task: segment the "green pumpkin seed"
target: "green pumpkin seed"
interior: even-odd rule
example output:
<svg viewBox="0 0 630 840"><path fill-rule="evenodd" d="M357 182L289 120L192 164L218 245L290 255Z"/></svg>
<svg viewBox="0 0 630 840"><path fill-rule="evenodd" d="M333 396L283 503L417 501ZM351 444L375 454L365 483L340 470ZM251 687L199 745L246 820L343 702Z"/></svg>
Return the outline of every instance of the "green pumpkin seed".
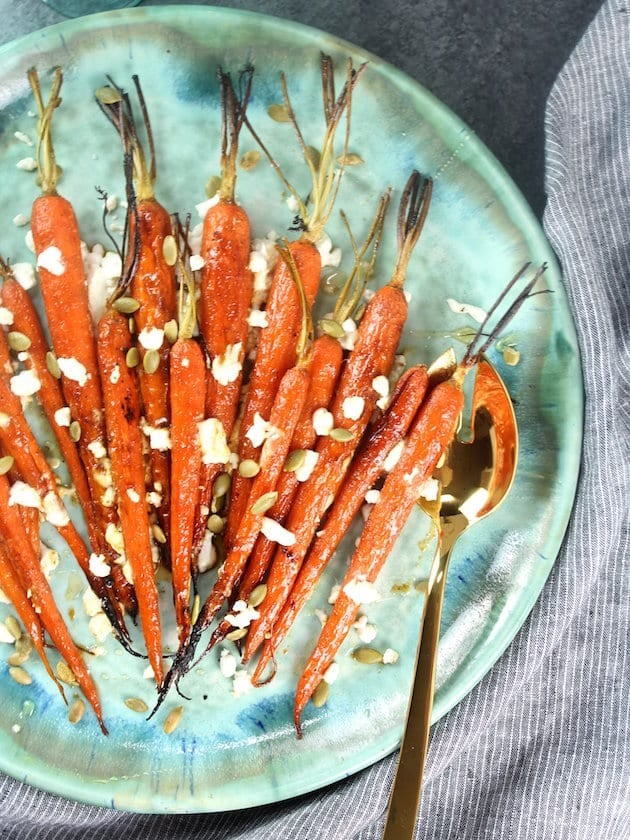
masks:
<svg viewBox="0 0 630 840"><path fill-rule="evenodd" d="M0 475L4 475L9 472L12 467L14 463L14 459L11 455L7 455L0 458Z"/></svg>
<svg viewBox="0 0 630 840"><path fill-rule="evenodd" d="M219 534L223 531L225 523L223 518L217 514L211 514L206 523L207 530L214 534Z"/></svg>
<svg viewBox="0 0 630 840"><path fill-rule="evenodd" d="M126 355L126 363L129 368L134 368L139 364L140 360L140 355L138 349L135 347L131 347L128 351Z"/></svg>
<svg viewBox="0 0 630 840"><path fill-rule="evenodd" d="M356 153L348 153L337 158L339 165L350 166L354 166L359 165L364 163L364 159Z"/></svg>
<svg viewBox="0 0 630 840"><path fill-rule="evenodd" d="M129 332L131 335L135 335L136 331L136 325L135 320L133 317L129 317L128 320L128 326Z"/></svg>
<svg viewBox="0 0 630 840"><path fill-rule="evenodd" d="M31 345L31 340L24 333L17 331L12 331L8 333L7 338L8 343L11 349L16 352L22 352L28 350Z"/></svg>
<svg viewBox="0 0 630 840"><path fill-rule="evenodd" d="M194 596L191 612L191 621L193 625L195 624L199 615L200 609L200 597L198 593Z"/></svg>
<svg viewBox="0 0 630 840"><path fill-rule="evenodd" d="M354 435L350 430L341 427L337 427L332 429L329 433L329 437L336 441L341 442L347 442L353 439Z"/></svg>
<svg viewBox="0 0 630 840"><path fill-rule="evenodd" d="M81 427L79 422L75 420L70 424L69 429L69 434L72 441L77 442L81 439Z"/></svg>
<svg viewBox="0 0 630 840"><path fill-rule="evenodd" d="M108 86L99 87L95 92L95 96L99 102L105 105L117 104L122 101L122 97L121 93L111 86L107 85Z"/></svg>
<svg viewBox="0 0 630 840"><path fill-rule="evenodd" d="M166 544L167 540L166 536L162 528L157 524L153 524L151 529L154 539L160 544Z"/></svg>
<svg viewBox="0 0 630 840"><path fill-rule="evenodd" d="M160 355L158 351L151 349L146 352L143 359L143 368L146 373L150 375L155 373L158 369L160 364Z"/></svg>
<svg viewBox="0 0 630 840"><path fill-rule="evenodd" d="M275 503L278 497L278 491L271 491L260 496L252 506L250 511L255 515L263 514L271 508Z"/></svg>
<svg viewBox="0 0 630 840"><path fill-rule="evenodd" d="M222 182L220 176L212 175L208 179L205 185L205 193L208 198L213 198L219 190Z"/></svg>
<svg viewBox="0 0 630 840"><path fill-rule="evenodd" d="M240 163L241 168L246 171L250 170L256 167L260 160L261 156L260 151L256 150L251 150L244 153L241 158Z"/></svg>
<svg viewBox="0 0 630 840"><path fill-rule="evenodd" d="M510 366L515 366L519 363L520 357L520 353L517 349L513 347L507 346L502 353L503 359L506 364Z"/></svg>
<svg viewBox="0 0 630 840"><path fill-rule="evenodd" d="M383 660L383 654L379 651L373 648L367 647L362 647L355 649L352 653L352 657L358 662L369 665L378 664L382 664Z"/></svg>
<svg viewBox="0 0 630 840"><path fill-rule="evenodd" d="M78 681L72 669L63 661L59 661L56 666L57 675L61 681L69 685L78 686Z"/></svg>
<svg viewBox="0 0 630 840"><path fill-rule="evenodd" d="M305 147L304 155L307 161L310 161L315 169L319 169L321 156L320 151L316 148L310 145Z"/></svg>
<svg viewBox="0 0 630 840"><path fill-rule="evenodd" d="M331 319L320 319L319 324L322 331L333 338L338 339L342 338L345 334L343 327L336 321Z"/></svg>
<svg viewBox="0 0 630 840"><path fill-rule="evenodd" d="M329 694L329 684L322 680L317 687L314 692L312 696L312 702L314 706L318 708L323 706L327 701Z"/></svg>
<svg viewBox="0 0 630 840"><path fill-rule="evenodd" d="M61 378L61 373L55 354L51 351L47 351L45 359L47 368L49 372L54 378L59 379Z"/></svg>
<svg viewBox="0 0 630 840"><path fill-rule="evenodd" d="M28 672L22 668L18 666L14 666L9 668L9 674L18 684L23 685L29 685L32 683L32 679Z"/></svg>
<svg viewBox="0 0 630 840"><path fill-rule="evenodd" d="M183 712L183 706L178 706L171 711L166 718L163 727L164 733L168 735L175 731L181 720Z"/></svg>
<svg viewBox="0 0 630 840"><path fill-rule="evenodd" d="M250 608L255 608L261 604L264 600L266 596L267 592L267 585L263 583L264 584L260 584L253 589L248 599L247 603Z"/></svg>
<svg viewBox="0 0 630 840"><path fill-rule="evenodd" d="M213 486L213 497L216 499L223 497L228 493L231 485L231 478L227 473L223 473L218 476Z"/></svg>
<svg viewBox="0 0 630 840"><path fill-rule="evenodd" d="M164 328L164 334L168 342L172 344L177 340L178 336L178 324L176 320L172 319L165 323Z"/></svg>
<svg viewBox="0 0 630 840"><path fill-rule="evenodd" d="M127 296L123 296L114 301L113 308L117 311L123 314L132 314L138 310L140 306L139 302L135 298Z"/></svg>
<svg viewBox="0 0 630 840"><path fill-rule="evenodd" d="M5 620L5 625L7 629L16 642L20 640L23 634L22 629L17 619L12 615L8 615Z"/></svg>
<svg viewBox="0 0 630 840"><path fill-rule="evenodd" d="M242 628L236 628L225 635L225 639L231 641L237 641L243 638L247 635L248 628L244 627Z"/></svg>
<svg viewBox="0 0 630 840"><path fill-rule="evenodd" d="M126 707L135 712L140 713L145 713L148 711L148 707L147 703L143 700L139 698L135 697L131 697L124 700Z"/></svg>
<svg viewBox="0 0 630 840"><path fill-rule="evenodd" d="M238 470L240 475L245 478L252 478L257 475L260 471L260 465L255 461L251 459L245 459L239 463Z"/></svg>
<svg viewBox="0 0 630 840"><path fill-rule="evenodd" d="M283 469L288 472L294 472L302 467L306 459L306 450L298 449L290 452L285 462Z"/></svg>
<svg viewBox="0 0 630 840"><path fill-rule="evenodd" d="M70 707L68 714L68 719L70 723L74 725L78 723L82 718L84 714L85 710L85 703L80 699L76 699Z"/></svg>
<svg viewBox="0 0 630 840"><path fill-rule="evenodd" d="M284 103L273 103L268 107L267 112L271 119L277 122L290 122L291 120L287 107Z"/></svg>
<svg viewBox="0 0 630 840"><path fill-rule="evenodd" d="M176 264L178 256L178 250L175 238L169 234L164 239L162 248L162 252L164 259L168 266L173 266Z"/></svg>

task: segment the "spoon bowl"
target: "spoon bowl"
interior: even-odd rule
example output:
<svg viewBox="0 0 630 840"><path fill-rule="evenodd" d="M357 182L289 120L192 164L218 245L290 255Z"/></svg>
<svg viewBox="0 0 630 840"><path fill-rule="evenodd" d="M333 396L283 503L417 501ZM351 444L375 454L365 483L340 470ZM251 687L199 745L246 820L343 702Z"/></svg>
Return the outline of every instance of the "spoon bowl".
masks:
<svg viewBox="0 0 630 840"><path fill-rule="evenodd" d="M483 357L477 362L470 418L470 438L463 439L462 430L446 452L435 475L441 488L438 500L424 505L438 526L438 545L427 583L427 593L415 671L395 781L392 790L383 840L405 840L413 836L425 762L432 711L440 625L448 565L455 543L466 530L497 509L510 490L516 471L518 456L518 431L512 403L504 382L489 361Z"/></svg>

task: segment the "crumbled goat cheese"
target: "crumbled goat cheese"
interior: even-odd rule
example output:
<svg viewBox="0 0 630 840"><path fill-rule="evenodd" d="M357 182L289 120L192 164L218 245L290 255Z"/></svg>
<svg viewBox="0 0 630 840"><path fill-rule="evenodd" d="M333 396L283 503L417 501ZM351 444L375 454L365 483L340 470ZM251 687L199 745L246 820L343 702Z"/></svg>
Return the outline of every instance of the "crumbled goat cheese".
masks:
<svg viewBox="0 0 630 840"><path fill-rule="evenodd" d="M199 203L195 206L197 212L199 216L203 221L207 213L210 208L217 205L220 199L219 191L214 196L210 198L203 202Z"/></svg>
<svg viewBox="0 0 630 840"><path fill-rule="evenodd" d="M372 505L377 503L380 499L380 491L377 489L371 489L366 492L365 496L365 500L368 504Z"/></svg>
<svg viewBox="0 0 630 840"><path fill-rule="evenodd" d="M21 371L17 374L11 377L10 382L10 389L13 394L20 397L26 397L31 396L39 391L41 387L41 383L36 373L33 369L30 369Z"/></svg>
<svg viewBox="0 0 630 840"><path fill-rule="evenodd" d="M317 435L322 436L328 435L334 426L334 418L331 412L322 407L315 410L312 420L313 427Z"/></svg>
<svg viewBox="0 0 630 840"><path fill-rule="evenodd" d="M60 276L64 274L66 268L61 251L57 246L49 246L37 256L37 268L46 270L51 274L55 276Z"/></svg>
<svg viewBox="0 0 630 840"><path fill-rule="evenodd" d="M132 488L128 488L126 492L129 499L135 504L139 502L141 498L137 491Z"/></svg>
<svg viewBox="0 0 630 840"><path fill-rule="evenodd" d="M387 648L383 654L382 660L383 664L393 664L398 661L400 655L396 651L391 648Z"/></svg>
<svg viewBox="0 0 630 840"><path fill-rule="evenodd" d="M161 494L154 491L151 491L146 494L146 503L156 508L161 506L163 498Z"/></svg>
<svg viewBox="0 0 630 840"><path fill-rule="evenodd" d="M8 428L11 422L11 417L5 413L0 411L0 428L4 429Z"/></svg>
<svg viewBox="0 0 630 840"><path fill-rule="evenodd" d="M24 237L24 241L27 248L33 253L35 253L35 248L32 230L29 229Z"/></svg>
<svg viewBox="0 0 630 840"><path fill-rule="evenodd" d="M323 609L316 608L314 611L314 615L319 621L322 626L324 626L328 619L328 615Z"/></svg>
<svg viewBox="0 0 630 840"><path fill-rule="evenodd" d="M88 624L88 627L93 636L100 642L104 641L112 631L112 625L104 612L100 612L91 618Z"/></svg>
<svg viewBox="0 0 630 840"><path fill-rule="evenodd" d="M430 501L436 501L438 498L440 490L440 484L438 480L433 478L427 478L418 489L418 497Z"/></svg>
<svg viewBox="0 0 630 840"><path fill-rule="evenodd" d="M235 344L231 344L227 346L225 352L220 356L214 358L212 362L212 374L215 380L224 386L237 380L241 372L242 368L241 354L242 350L242 341Z"/></svg>
<svg viewBox="0 0 630 840"><path fill-rule="evenodd" d="M197 563L198 572L203 573L213 568L216 564L218 558L213 538L214 535L210 531L206 530L203 537L199 552Z"/></svg>
<svg viewBox="0 0 630 840"><path fill-rule="evenodd" d="M225 648L221 650L219 661L219 666L221 674L226 678L231 679L235 675L237 667L237 661L233 654Z"/></svg>
<svg viewBox="0 0 630 840"><path fill-rule="evenodd" d="M447 298L447 303L451 311L460 314L467 314L475 321L481 325L486 320L487 314L484 310L477 306L459 302L451 298Z"/></svg>
<svg viewBox="0 0 630 840"><path fill-rule="evenodd" d="M375 377L372 381L372 387L379 396L376 404L379 408L384 409L386 408L389 400L390 388L390 384L388 378L383 375Z"/></svg>
<svg viewBox="0 0 630 840"><path fill-rule="evenodd" d="M252 683L249 675L246 670L241 669L236 671L233 677L233 687L232 692L234 696L238 697L250 691L252 687Z"/></svg>
<svg viewBox="0 0 630 840"><path fill-rule="evenodd" d="M232 627L239 628L248 628L252 621L256 620L260 614L258 610L248 606L245 601L239 599L234 604L230 613L226 614L225 619Z"/></svg>
<svg viewBox="0 0 630 840"><path fill-rule="evenodd" d="M257 411L254 417L254 421L245 434L254 447L260 447L268 439L278 434L278 429L269 422L263 419Z"/></svg>
<svg viewBox="0 0 630 840"><path fill-rule="evenodd" d="M404 440L400 440L389 452L383 463L383 468L385 472L391 472L398 462L404 449Z"/></svg>
<svg viewBox="0 0 630 840"><path fill-rule="evenodd" d="M40 510L42 506L41 498L37 490L21 480L17 480L11 486L9 494L9 506L20 505L24 507L35 508Z"/></svg>
<svg viewBox="0 0 630 840"><path fill-rule="evenodd" d="M88 375L86 367L74 357L59 357L57 360L58 365L61 372L67 379L78 382L80 386L84 386L87 381Z"/></svg>
<svg viewBox="0 0 630 840"><path fill-rule="evenodd" d="M254 239L248 266L254 276L254 304L257 309L264 299L271 284L272 273L277 262L278 256L276 245L277 235L276 231L270 231L264 239Z"/></svg>
<svg viewBox="0 0 630 840"><path fill-rule="evenodd" d="M321 266L324 268L329 266L334 267L338 267L341 260L341 252L340 248L333 248L331 239L327 234L323 234L315 244L321 258Z"/></svg>
<svg viewBox="0 0 630 840"><path fill-rule="evenodd" d="M344 334L339 340L340 343L343 349L350 351L354 349L358 335L358 329L356 323L352 318L348 318L341 324Z"/></svg>
<svg viewBox="0 0 630 840"><path fill-rule="evenodd" d="M355 421L361 417L365 406L365 401L363 397L357 396L352 396L344 399L342 406L342 413L345 418Z"/></svg>
<svg viewBox="0 0 630 840"><path fill-rule="evenodd" d="M47 521L57 527L63 527L69 524L70 521L69 516L59 497L53 491L49 491L43 498L43 511Z"/></svg>
<svg viewBox="0 0 630 840"><path fill-rule="evenodd" d="M106 541L118 554L123 555L124 553L124 538L121 529L111 522L106 527L105 537Z"/></svg>
<svg viewBox="0 0 630 840"><path fill-rule="evenodd" d="M118 206L118 197L115 195L108 195L105 202L105 206L108 213L110 213L116 210Z"/></svg>
<svg viewBox="0 0 630 840"><path fill-rule="evenodd" d="M25 215L19 212L13 219L13 224L17 227L22 227L29 223L29 218Z"/></svg>
<svg viewBox="0 0 630 840"><path fill-rule="evenodd" d="M16 168L20 169L20 170L29 172L33 171L37 169L37 161L32 157L26 157L19 160L16 164Z"/></svg>
<svg viewBox="0 0 630 840"><path fill-rule="evenodd" d="M110 377L110 381L113 385L119 382L121 373L120 367L117 363L112 370Z"/></svg>
<svg viewBox="0 0 630 840"><path fill-rule="evenodd" d="M168 451L171 447L171 440L170 429L166 427L155 427L144 424L142 428L143 432L149 439L149 445L151 449L159 451Z"/></svg>
<svg viewBox="0 0 630 840"><path fill-rule="evenodd" d="M146 327L138 334L138 341L145 350L159 350L162 346L164 339L164 330L156 327Z"/></svg>
<svg viewBox="0 0 630 840"><path fill-rule="evenodd" d="M59 565L59 555L57 551L49 548L43 548L40 559L40 566L46 578L49 579L51 574Z"/></svg>
<svg viewBox="0 0 630 840"><path fill-rule="evenodd" d="M380 598L374 584L368 581L361 575L351 579L344 585L343 590L348 597L357 604L363 604L372 603Z"/></svg>
<svg viewBox="0 0 630 840"><path fill-rule="evenodd" d="M195 271L199 270L203 268L205 264L205 260L202 256L197 254L193 254L190 258L190 267L191 271Z"/></svg>
<svg viewBox="0 0 630 840"><path fill-rule="evenodd" d="M328 604L334 604L338 597L341 587L339 584L335 584L331 589L328 599Z"/></svg>
<svg viewBox="0 0 630 840"><path fill-rule="evenodd" d="M14 133L14 137L19 141L23 143L28 146L33 146L33 141L28 134L17 129Z"/></svg>
<svg viewBox="0 0 630 840"><path fill-rule="evenodd" d="M332 685L337 679L339 675L339 667L338 663L333 661L326 670L322 676L322 678L328 685Z"/></svg>
<svg viewBox="0 0 630 840"><path fill-rule="evenodd" d="M202 457L203 464L224 464L228 463L231 453L227 442L225 430L223 425L219 419L211 417L198 424L199 441Z"/></svg>
<svg viewBox="0 0 630 840"><path fill-rule="evenodd" d="M5 326L12 326L14 322L14 315L10 310L5 307L0 307L0 325Z"/></svg>
<svg viewBox="0 0 630 840"><path fill-rule="evenodd" d="M305 454L304 461L300 467L294 471L295 478L300 482L306 481L311 475L319 459L319 453L313 450L305 450L304 453Z"/></svg>
<svg viewBox="0 0 630 840"><path fill-rule="evenodd" d="M366 615L360 615L356 622L352 625L362 643L367 644L371 643L377 635L377 629L376 625L369 623Z"/></svg>
<svg viewBox="0 0 630 840"><path fill-rule="evenodd" d="M56 424L61 427L69 427L71 422L71 412L69 407L66 406L55 411L54 415L54 419Z"/></svg>
<svg viewBox="0 0 630 840"><path fill-rule="evenodd" d="M252 309L249 313L247 320L249 326L254 327L260 328L264 328L268 326L267 313L263 310Z"/></svg>
<svg viewBox="0 0 630 840"><path fill-rule="evenodd" d="M102 611L102 606L99 598L93 590L88 587L84 592L82 597L83 609L88 617L93 617Z"/></svg>
<svg viewBox="0 0 630 840"><path fill-rule="evenodd" d="M23 289L28 290L32 288L36 285L36 278L34 266L30 263L26 262L18 262L20 263L15 263L11 266L13 274L16 280Z"/></svg>
<svg viewBox="0 0 630 840"><path fill-rule="evenodd" d="M268 539L279 544L287 547L292 545L296 542L296 538L293 532L287 530L271 517L263 517L261 527L261 533Z"/></svg>
<svg viewBox="0 0 630 840"><path fill-rule="evenodd" d="M107 451L102 440L97 439L88 444L87 448L92 454L96 459L101 459L107 456Z"/></svg>
<svg viewBox="0 0 630 840"><path fill-rule="evenodd" d="M89 558L89 568L91 573L97 577L101 578L110 575L110 570L109 565L106 563L104 555L100 554L92 553Z"/></svg>
<svg viewBox="0 0 630 840"><path fill-rule="evenodd" d="M122 273L122 262L119 254L112 251L105 252L103 246L98 243L88 252L86 248L83 254L87 280L90 312L94 323L98 322L104 313L107 301L114 291Z"/></svg>

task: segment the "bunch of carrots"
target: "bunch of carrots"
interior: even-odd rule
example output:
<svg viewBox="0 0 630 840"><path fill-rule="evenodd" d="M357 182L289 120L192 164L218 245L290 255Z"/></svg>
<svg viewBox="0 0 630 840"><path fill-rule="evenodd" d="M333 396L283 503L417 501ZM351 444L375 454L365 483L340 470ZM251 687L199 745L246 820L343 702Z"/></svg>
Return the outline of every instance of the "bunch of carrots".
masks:
<svg viewBox="0 0 630 840"><path fill-rule="evenodd" d="M404 278L430 208L432 181L414 170L401 194L397 220L398 255L389 280L365 302L364 292L374 267L392 191L382 196L364 244L357 245L344 214L355 261L331 314L314 326L312 312L322 281L319 241L335 207L348 155L353 94L365 69L348 63L342 88L337 93L331 58L321 56L324 137L317 155L302 135L282 76L283 105L313 181L307 201L297 194L246 116L255 72L247 66L236 79L219 69L222 125L221 180L215 200L204 218L200 254L191 254L190 222L168 212L156 197L156 156L148 112L138 78L133 79L146 145L141 142L130 96L112 80L96 92L97 103L119 137L126 184L127 223L121 248L122 276L95 328L92 324L78 222L69 201L57 192L59 174L52 137L52 118L61 101L62 70L55 72L48 100L43 99L36 70L28 72L39 116L38 160L41 192L32 205L31 224L50 345L30 297L13 276L9 262L0 261L0 305L12 314L12 324L0 333L0 587L10 599L46 669L64 694L48 658L47 637L56 646L106 733L98 693L81 650L72 639L40 564L40 523L45 517L64 539L96 596L116 638L133 655L147 657L157 684L156 709L202 655L224 639L237 642L245 664L257 657L251 679L257 686L274 677L278 649L371 490L379 489L335 603L297 684L294 719L299 734L303 709L316 690L360 611L355 586L373 583L456 429L463 405L461 381L477 357L431 369L414 366L394 380L394 361L407 316ZM246 126L298 204L299 237L281 243L258 330L249 325L255 286L250 265L251 232L246 210L235 201L239 136ZM56 436L85 517L89 544L82 539L67 513L58 482L26 420L16 380L26 374ZM170 570L179 646L166 670L156 575L158 565ZM223 560L207 598L201 599L199 582L213 551ZM135 650L128 622L139 621L145 645ZM345 342L348 321L359 323L350 346ZM345 137L336 137L345 120Z"/></svg>

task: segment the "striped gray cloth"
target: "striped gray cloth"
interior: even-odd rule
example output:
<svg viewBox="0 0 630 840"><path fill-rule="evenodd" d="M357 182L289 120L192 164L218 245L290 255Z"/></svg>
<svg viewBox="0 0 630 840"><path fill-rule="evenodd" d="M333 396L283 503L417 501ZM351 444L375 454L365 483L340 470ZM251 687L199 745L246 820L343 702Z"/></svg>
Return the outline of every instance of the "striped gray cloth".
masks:
<svg viewBox="0 0 630 840"><path fill-rule="evenodd" d="M623 840L630 837L629 683L627 650L630 633L630 591L623 564L630 552L630 305L630 6L620 0L605 4L560 75L549 98L547 114L546 231L560 259L576 321L583 358L586 393L585 445L583 467L573 516L563 549L534 612L510 648L478 687L434 728L417 837L443 839L560 840L587 837L596 840ZM380 837L394 766L392 757L341 784L288 803L234 814L156 817L120 813L63 802L0 775L0 838L13 840L136 837L200 839L343 838L366 840Z"/></svg>

